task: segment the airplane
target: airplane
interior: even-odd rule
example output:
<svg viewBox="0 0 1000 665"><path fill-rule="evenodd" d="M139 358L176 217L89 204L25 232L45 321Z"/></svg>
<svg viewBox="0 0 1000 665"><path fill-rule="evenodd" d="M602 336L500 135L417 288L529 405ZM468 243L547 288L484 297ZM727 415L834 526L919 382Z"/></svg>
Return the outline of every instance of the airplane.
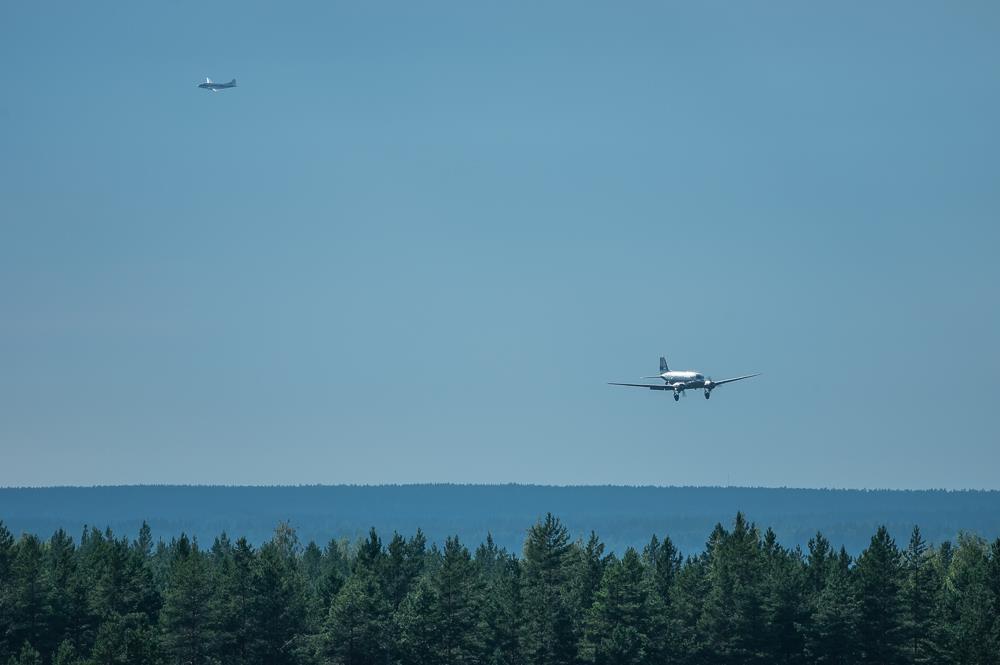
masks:
<svg viewBox="0 0 1000 665"><path fill-rule="evenodd" d="M660 374L653 376L640 377L646 379L653 379L658 378L664 381L664 385L656 384L609 383L609 385L636 387L642 387L652 390L673 390L674 401L679 401L681 395L688 389L703 389L705 399L709 399L712 391L720 385L758 376L760 373L715 381L699 372L691 371L673 371L669 369L666 359L661 356L659 360Z"/></svg>
<svg viewBox="0 0 1000 665"><path fill-rule="evenodd" d="M220 90L237 87L236 78L227 83L220 83L212 82L210 78L206 78L205 83L199 84L198 87L202 89L207 89L216 92Z"/></svg>

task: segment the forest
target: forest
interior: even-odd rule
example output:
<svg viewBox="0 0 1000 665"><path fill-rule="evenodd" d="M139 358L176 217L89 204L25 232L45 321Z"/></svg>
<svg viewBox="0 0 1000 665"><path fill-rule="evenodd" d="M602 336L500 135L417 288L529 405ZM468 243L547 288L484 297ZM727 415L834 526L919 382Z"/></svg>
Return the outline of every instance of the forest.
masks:
<svg viewBox="0 0 1000 665"><path fill-rule="evenodd" d="M682 553L667 535L652 535L644 546L611 553L596 533L575 539L560 519L549 514L528 527L520 552L509 551L489 537L473 547L454 537L431 543L421 531L383 538L373 528L365 539L302 543L291 526L281 522L267 541L258 545L220 533L209 545L184 535L156 540L146 524L134 539L87 527L77 540L60 528L47 541L29 532L16 536L0 521L0 664L19 665L397 664L401 665L470 664L831 663L837 664L1000 663L1000 543L964 533L954 542L927 543L916 526L906 544L897 544L885 527L878 528L857 557L817 532L804 548L783 546L770 528L762 530L739 512L729 524L716 524L697 553Z"/></svg>

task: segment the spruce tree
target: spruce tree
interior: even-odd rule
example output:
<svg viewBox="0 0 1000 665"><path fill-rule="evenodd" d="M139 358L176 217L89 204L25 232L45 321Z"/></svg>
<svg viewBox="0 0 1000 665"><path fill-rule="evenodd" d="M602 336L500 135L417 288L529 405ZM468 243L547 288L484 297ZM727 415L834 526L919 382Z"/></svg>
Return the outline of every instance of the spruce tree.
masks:
<svg viewBox="0 0 1000 665"><path fill-rule="evenodd" d="M594 532L591 533L586 544L577 542L571 550L575 562L571 571L570 584L572 589L571 602L575 638L578 643L582 640L586 629L586 620L587 614L601 585L606 568L612 558L604 554L605 546Z"/></svg>
<svg viewBox="0 0 1000 665"><path fill-rule="evenodd" d="M993 614L993 599L989 586L989 566L986 542L980 537L967 534L960 534L948 572L945 600L949 626L950 646L949 651L953 659L958 663L993 665L998 662L1000 654L994 647L994 629L996 618Z"/></svg>
<svg viewBox="0 0 1000 665"><path fill-rule="evenodd" d="M940 656L935 639L934 621L935 601L938 596L939 583L928 547L921 535L919 527L914 526L908 546L903 555L903 580L901 591L903 614L904 642L903 647L906 663L939 663Z"/></svg>
<svg viewBox="0 0 1000 665"><path fill-rule="evenodd" d="M709 647L701 625L707 596L711 587L709 576L710 565L708 553L703 553L693 557L689 557L680 569L670 590L666 616L667 626L667 637L666 648L669 661L691 665L710 661Z"/></svg>
<svg viewBox="0 0 1000 665"><path fill-rule="evenodd" d="M255 577L257 568L256 553L245 538L241 538L230 548L223 546L217 549L213 548L213 575L215 592L213 596L211 610L214 624L217 628L212 653L225 665L242 665L250 662L257 622L254 615L255 605Z"/></svg>
<svg viewBox="0 0 1000 665"><path fill-rule="evenodd" d="M253 591L251 608L252 636L247 655L248 662L263 665L285 665L294 663L311 648L307 640L307 603L305 583L298 565L299 543L294 530L286 524L279 524L271 540L262 545L256 558L253 574Z"/></svg>
<svg viewBox="0 0 1000 665"><path fill-rule="evenodd" d="M345 553L347 545L342 545L335 540L330 540L324 550L322 564L322 578L319 585L319 590L323 608L328 608L333 599L342 587L350 572L350 564Z"/></svg>
<svg viewBox="0 0 1000 665"><path fill-rule="evenodd" d="M399 606L393 617L394 631L397 636L396 649L397 656L401 665L437 665L441 660L437 646L442 642L439 630L441 625L435 615L438 603L435 591L427 577L421 577L413 585Z"/></svg>
<svg viewBox="0 0 1000 665"><path fill-rule="evenodd" d="M763 545L765 564L763 585L764 593L764 612L766 628L766 640L763 649L766 661L773 664L792 665L803 662L804 642L801 627L808 622L810 610L806 600L806 572L800 549L789 550L779 545L773 531L769 528L764 536Z"/></svg>
<svg viewBox="0 0 1000 665"><path fill-rule="evenodd" d="M520 596L521 592L520 565L516 558L494 544L489 568L480 567L480 575L485 580L482 592L480 636L483 652L483 661L490 665L517 665L523 662L518 638L521 618ZM480 563L480 547L476 559ZM492 539L488 539L488 545L492 543Z"/></svg>
<svg viewBox="0 0 1000 665"><path fill-rule="evenodd" d="M436 607L434 613L439 624L438 633L441 662L455 664L475 662L478 652L476 629L479 619L477 603L479 599L478 583L469 552L459 541L457 537L450 537L446 541L441 565L432 578Z"/></svg>
<svg viewBox="0 0 1000 665"><path fill-rule="evenodd" d="M81 665L84 661L80 658L76 649L70 640L63 640L57 648L52 658L52 665Z"/></svg>
<svg viewBox="0 0 1000 665"><path fill-rule="evenodd" d="M366 571L374 575L376 579L380 578L382 574L384 565L385 553L383 549L381 540L375 528L371 527L367 539L360 542L358 545L354 560L353 571L354 573Z"/></svg>
<svg viewBox="0 0 1000 665"><path fill-rule="evenodd" d="M478 546L473 557L473 560L477 569L477 573L484 582L487 582L500 573L505 557L505 551L501 547L497 545L490 533L487 533L487 537L485 541Z"/></svg>
<svg viewBox="0 0 1000 665"><path fill-rule="evenodd" d="M570 579L571 549L568 532L559 520L550 513L530 528L524 547L522 575L522 595L523 619L521 642L525 659L534 665L568 665L574 661L576 654L570 598L571 592Z"/></svg>
<svg viewBox="0 0 1000 665"><path fill-rule="evenodd" d="M17 542L13 549L9 569L10 579L6 608L10 613L10 622L8 630L9 643L16 646L28 642L38 646L46 642L48 614L46 592L43 576L43 546L38 537L31 534L24 534Z"/></svg>
<svg viewBox="0 0 1000 665"><path fill-rule="evenodd" d="M830 542L818 531L815 536L809 539L807 546L808 553L805 564L806 580L806 590L812 596L817 596L823 589L827 583L836 561L836 555L832 548Z"/></svg>
<svg viewBox="0 0 1000 665"><path fill-rule="evenodd" d="M161 646L168 663L179 665L201 665L209 662L215 637L215 630L211 608L212 591L207 560L193 543L183 533L176 544L166 590L164 606L160 614L161 636Z"/></svg>
<svg viewBox="0 0 1000 665"><path fill-rule="evenodd" d="M841 554L828 569L826 578L811 607L812 613L805 632L805 654L809 662L831 665L852 665L858 662L857 641L857 632L861 609L857 598L850 568L850 559L843 548Z"/></svg>
<svg viewBox="0 0 1000 665"><path fill-rule="evenodd" d="M313 541L310 541L303 551L299 560L300 570L308 591L311 594L316 594L322 577L323 567L323 553L319 546Z"/></svg>
<svg viewBox="0 0 1000 665"><path fill-rule="evenodd" d="M45 552L43 564L43 582L47 609L49 614L46 639L42 646L42 652L51 654L55 652L60 642L67 638L81 640L86 626L86 591L79 578L75 546L72 538L60 528L51 537Z"/></svg>
<svg viewBox="0 0 1000 665"><path fill-rule="evenodd" d="M860 604L860 613L858 629L858 644L860 651L861 662L876 665L893 665L900 662L904 637L902 609L900 600L901 558L895 543L885 526L881 526L872 538L869 546L858 558L856 574Z"/></svg>
<svg viewBox="0 0 1000 665"><path fill-rule="evenodd" d="M13 652L14 648L10 641L13 613L11 607L12 582L11 567L15 542L13 536L1 519L0 521L0 657Z"/></svg>
<svg viewBox="0 0 1000 665"><path fill-rule="evenodd" d="M387 632L390 610L382 586L368 568L360 567L348 580L334 599L321 637L320 652L323 662L335 665L381 665L385 662L388 651Z"/></svg>
<svg viewBox="0 0 1000 665"><path fill-rule="evenodd" d="M764 657L765 624L764 605L764 560L759 533L756 526L746 520L742 513L737 513L731 533L725 531L713 533L712 544L708 553L708 574L710 585L699 627L704 632L703 637L717 662L734 662L747 663L759 661Z"/></svg>
<svg viewBox="0 0 1000 665"><path fill-rule="evenodd" d="M31 646L30 642L25 642L22 647L17 657L12 656L8 661L9 665L43 665L43 660L39 652Z"/></svg>
<svg viewBox="0 0 1000 665"><path fill-rule="evenodd" d="M990 642L993 653L1000 654L1000 536L992 544L990 548L987 567L987 580L988 594L991 600L991 613L993 620Z"/></svg>
<svg viewBox="0 0 1000 665"><path fill-rule="evenodd" d="M145 615L138 613L132 613L124 615L113 614L105 619L98 629L89 660L89 665L158 665L161 661L155 630ZM167 662L177 662L168 659Z"/></svg>
<svg viewBox="0 0 1000 665"><path fill-rule="evenodd" d="M408 592L411 586L423 570L425 554L423 534L419 533L408 541L399 534L395 532L388 548L384 564L385 568L384 574L387 595L393 607L397 607Z"/></svg>
<svg viewBox="0 0 1000 665"><path fill-rule="evenodd" d="M658 613L648 580L643 569L639 556L634 549L628 547L621 561L612 561L607 567L593 605L587 613L587 628L581 653L583 660L601 665L634 665L652 661L652 656L656 654L658 641L654 626Z"/></svg>
<svg viewBox="0 0 1000 665"><path fill-rule="evenodd" d="M668 536L664 536L661 542L654 534L648 544L643 550L643 561L651 581L653 589L664 606L669 605L671 589L679 573L683 559L676 547Z"/></svg>

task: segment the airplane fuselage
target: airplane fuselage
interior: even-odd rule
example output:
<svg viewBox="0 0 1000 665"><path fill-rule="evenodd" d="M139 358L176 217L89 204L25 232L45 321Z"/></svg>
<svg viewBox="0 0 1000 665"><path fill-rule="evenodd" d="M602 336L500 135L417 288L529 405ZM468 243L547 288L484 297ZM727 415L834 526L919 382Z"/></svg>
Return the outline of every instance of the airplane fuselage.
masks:
<svg viewBox="0 0 1000 665"><path fill-rule="evenodd" d="M685 388L703 388L705 384L705 376L699 372L691 371L667 371L659 375L668 385L675 386L679 385Z"/></svg>
<svg viewBox="0 0 1000 665"><path fill-rule="evenodd" d="M197 87L204 89L212 90L214 91L236 87L236 84L232 83L202 83Z"/></svg>

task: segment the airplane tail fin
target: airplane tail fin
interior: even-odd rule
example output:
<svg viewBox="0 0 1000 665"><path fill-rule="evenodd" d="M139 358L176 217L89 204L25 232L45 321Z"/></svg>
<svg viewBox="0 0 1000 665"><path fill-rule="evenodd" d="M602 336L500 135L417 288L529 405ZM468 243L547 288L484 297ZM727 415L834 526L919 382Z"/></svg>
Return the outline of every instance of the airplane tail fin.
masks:
<svg viewBox="0 0 1000 665"><path fill-rule="evenodd" d="M235 78L234 78L230 81L230 85L234 86L235 87L237 82Z"/></svg>
<svg viewBox="0 0 1000 665"><path fill-rule="evenodd" d="M668 365L665 357L661 356L659 359L659 365L661 373L669 371Z"/></svg>

